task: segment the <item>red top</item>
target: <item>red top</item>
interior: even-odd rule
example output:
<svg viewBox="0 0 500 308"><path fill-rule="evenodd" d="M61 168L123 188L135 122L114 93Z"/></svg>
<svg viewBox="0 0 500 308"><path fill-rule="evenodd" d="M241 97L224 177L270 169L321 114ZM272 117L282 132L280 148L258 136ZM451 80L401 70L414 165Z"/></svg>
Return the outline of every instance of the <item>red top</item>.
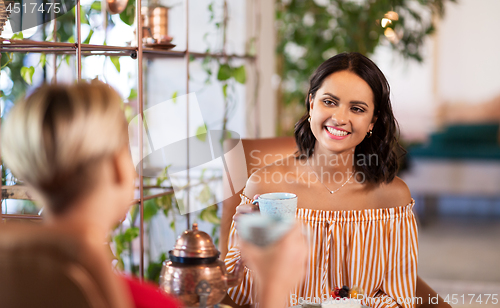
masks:
<svg viewBox="0 0 500 308"><path fill-rule="evenodd" d="M137 279L131 277L121 276L125 282L133 299L134 304L136 308L177 308L181 307L180 302L174 298L165 294L160 291L158 287L153 284L146 282L141 282Z"/></svg>

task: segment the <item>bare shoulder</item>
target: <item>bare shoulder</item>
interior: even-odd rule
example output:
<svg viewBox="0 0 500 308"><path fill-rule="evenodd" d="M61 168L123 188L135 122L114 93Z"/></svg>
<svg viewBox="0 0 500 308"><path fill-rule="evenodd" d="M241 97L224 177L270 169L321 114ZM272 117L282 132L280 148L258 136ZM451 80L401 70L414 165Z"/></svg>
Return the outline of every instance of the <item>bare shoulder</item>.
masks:
<svg viewBox="0 0 500 308"><path fill-rule="evenodd" d="M248 180L244 192L247 197L252 198L256 194L260 194L279 191L283 189L286 184L284 180L284 175L291 171L292 167L295 163L295 157L291 155L263 167L252 174Z"/></svg>
<svg viewBox="0 0 500 308"><path fill-rule="evenodd" d="M393 181L389 183L382 184L377 188L375 192L377 203L380 208L392 207L396 207L403 206L409 204L412 200L411 193L408 187L404 181L400 177L395 177Z"/></svg>

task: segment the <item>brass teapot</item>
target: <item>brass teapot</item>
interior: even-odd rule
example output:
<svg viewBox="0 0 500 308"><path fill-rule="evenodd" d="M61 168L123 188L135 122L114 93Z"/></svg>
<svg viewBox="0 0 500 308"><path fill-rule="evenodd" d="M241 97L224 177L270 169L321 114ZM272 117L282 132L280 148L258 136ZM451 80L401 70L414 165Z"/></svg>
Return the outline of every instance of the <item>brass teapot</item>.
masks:
<svg viewBox="0 0 500 308"><path fill-rule="evenodd" d="M231 275L227 271L224 263L218 259L220 253L216 248L210 236L205 232L198 230L198 225L194 223L191 230L184 231L177 240L174 249L169 252L170 260L163 263L160 279L160 289L167 293L176 296L187 307L210 307L221 302L225 296L228 288L236 286L241 281L243 274L243 267L240 261L237 263L234 271Z"/></svg>

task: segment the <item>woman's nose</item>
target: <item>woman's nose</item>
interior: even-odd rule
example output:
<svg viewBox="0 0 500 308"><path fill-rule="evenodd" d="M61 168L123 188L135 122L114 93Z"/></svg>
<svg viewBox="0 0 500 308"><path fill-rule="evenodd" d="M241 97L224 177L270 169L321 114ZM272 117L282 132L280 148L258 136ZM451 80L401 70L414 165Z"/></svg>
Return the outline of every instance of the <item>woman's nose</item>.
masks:
<svg viewBox="0 0 500 308"><path fill-rule="evenodd" d="M346 125L349 119L349 114L347 108L339 107L334 110L331 117L334 122L338 125Z"/></svg>

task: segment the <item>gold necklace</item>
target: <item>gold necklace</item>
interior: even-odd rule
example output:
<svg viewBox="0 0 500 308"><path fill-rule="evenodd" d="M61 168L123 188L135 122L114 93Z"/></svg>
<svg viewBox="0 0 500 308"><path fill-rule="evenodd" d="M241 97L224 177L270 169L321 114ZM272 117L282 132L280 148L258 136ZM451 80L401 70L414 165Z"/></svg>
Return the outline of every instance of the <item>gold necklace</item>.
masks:
<svg viewBox="0 0 500 308"><path fill-rule="evenodd" d="M335 190L330 190L322 181L317 174L312 168L309 163L309 158L307 158L307 165L309 168L315 175L320 182L330 193L331 194L333 194L337 192L347 184L353 176L354 175L354 171L351 175L340 187Z"/></svg>

